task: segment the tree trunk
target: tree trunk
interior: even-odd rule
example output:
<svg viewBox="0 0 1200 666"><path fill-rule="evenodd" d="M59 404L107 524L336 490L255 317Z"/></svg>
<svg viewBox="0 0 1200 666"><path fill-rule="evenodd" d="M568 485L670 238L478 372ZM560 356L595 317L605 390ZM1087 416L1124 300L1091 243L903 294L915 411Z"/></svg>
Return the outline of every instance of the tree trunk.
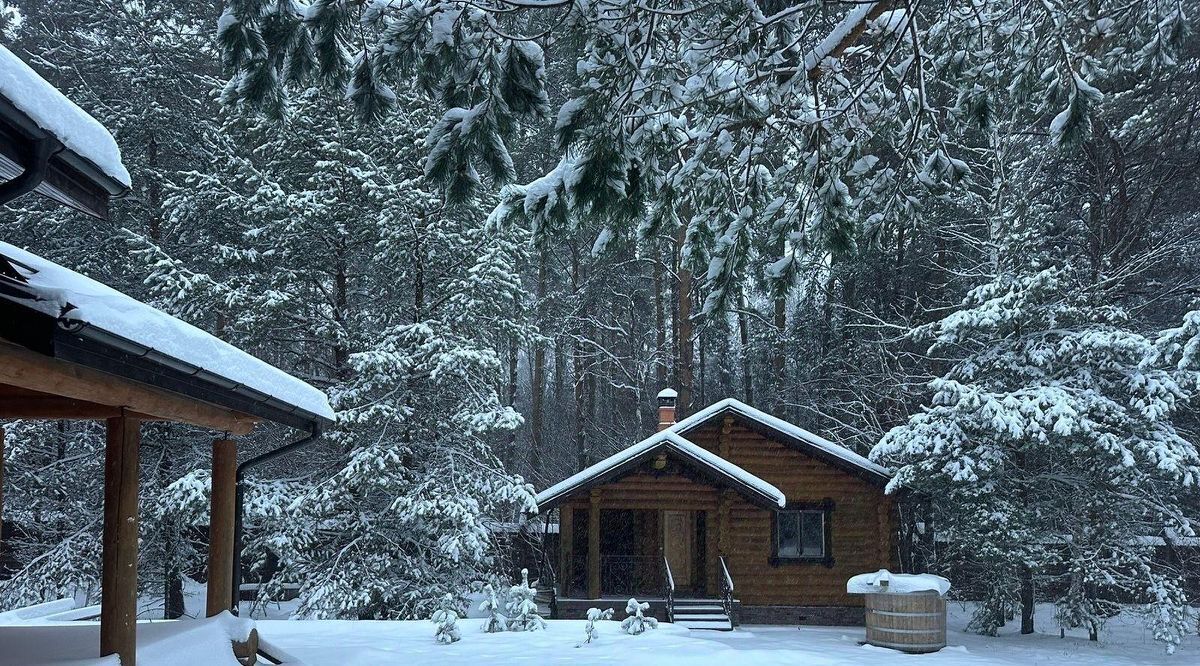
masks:
<svg viewBox="0 0 1200 666"><path fill-rule="evenodd" d="M344 335L346 331L345 324L348 311L348 279L345 242L339 240L335 256L334 299L333 317L338 327L337 336L333 351L333 359L336 376L342 380L348 379L350 374L349 361L349 350L346 344Z"/></svg>
<svg viewBox="0 0 1200 666"><path fill-rule="evenodd" d="M1021 609L1021 634L1032 634L1034 631L1034 623L1033 625L1035 597L1032 570L1028 567L1023 567L1021 573L1020 595Z"/></svg>
<svg viewBox="0 0 1200 666"><path fill-rule="evenodd" d="M164 606L163 615L164 619L176 619L182 617L186 611L184 601L182 577L179 554L179 545L181 538L178 525L170 511L166 511L162 521L163 568L163 595ZM164 485L171 481L172 460L169 452L164 451L158 470L160 483Z"/></svg>
<svg viewBox="0 0 1200 666"><path fill-rule="evenodd" d="M530 451L530 467L533 479L541 481L545 387L546 377L546 354L545 345L540 341L536 341L534 347L531 374L531 394L530 427L531 442ZM536 291L537 305L537 326L544 331L546 324L545 302L547 286L547 261L546 252L544 249L539 253Z"/></svg>
<svg viewBox="0 0 1200 666"><path fill-rule="evenodd" d="M773 321L776 338L773 345L772 364L772 378L774 382L774 387L770 393L771 409L778 415L783 416L784 395L783 386L785 382L786 360L786 353L785 349L787 328L786 311L786 296L780 295L773 299Z"/></svg>
<svg viewBox="0 0 1200 666"><path fill-rule="evenodd" d="M663 293L663 261L656 243L652 248L653 268L652 282L654 293L655 321L655 337L656 343L654 360L655 370L656 389L664 388L667 382L665 357L667 347L666 340L666 323Z"/></svg>
<svg viewBox="0 0 1200 666"><path fill-rule="evenodd" d="M748 404L753 405L754 400L751 367L749 324L749 318L744 290L739 290L739 302L738 325L741 356L742 386L743 400Z"/></svg>
<svg viewBox="0 0 1200 666"><path fill-rule="evenodd" d="M678 388L677 418L682 419L691 412L693 374L692 311L692 274L686 267L682 251L685 242L686 232L686 224L681 224L677 230L674 238L675 244L674 251L678 280L677 307L676 346L678 352L677 375Z"/></svg>
<svg viewBox="0 0 1200 666"><path fill-rule="evenodd" d="M516 401L518 386L519 339L514 335L510 340L508 345L507 382L505 400L505 404L512 409L516 409ZM507 437L507 447L504 453L504 458L507 469L512 471L518 463L516 452L517 429L511 429Z"/></svg>
<svg viewBox="0 0 1200 666"><path fill-rule="evenodd" d="M584 333L582 318L577 316L575 326L575 338L572 345L573 397L574 398L576 471L580 471L587 466L587 451L586 430L587 422L585 404L586 376L581 339ZM577 249L572 242L571 250L571 272L572 294L577 297L581 278L581 269Z"/></svg>

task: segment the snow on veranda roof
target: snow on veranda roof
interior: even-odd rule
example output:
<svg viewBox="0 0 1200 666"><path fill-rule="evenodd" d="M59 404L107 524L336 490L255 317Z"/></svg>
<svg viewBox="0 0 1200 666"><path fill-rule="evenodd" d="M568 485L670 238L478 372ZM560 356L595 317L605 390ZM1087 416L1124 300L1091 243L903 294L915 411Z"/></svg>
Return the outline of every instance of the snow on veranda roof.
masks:
<svg viewBox="0 0 1200 666"><path fill-rule="evenodd" d="M131 185L130 175L122 162L120 151L113 137L104 126L66 97L4 46L0 46L0 94L41 128L55 137L68 149L90 162L104 173L127 188Z"/></svg>
<svg viewBox="0 0 1200 666"><path fill-rule="evenodd" d="M324 393L316 388L235 347L204 331L83 275L0 240L0 257L16 270L17 280L8 280L13 288L0 289L0 297L63 321L97 329L221 378L235 387L243 387L326 421L333 421L334 414ZM0 284L8 279L0 277Z"/></svg>
<svg viewBox="0 0 1200 666"><path fill-rule="evenodd" d="M536 500L540 511L545 511L570 494L584 487L598 483L633 468L650 457L661 451L669 451L679 455L686 461L703 468L724 479L761 503L782 508L786 506L786 497L779 489L735 464L687 440L671 428L657 433L611 456L548 488L537 495Z"/></svg>
<svg viewBox="0 0 1200 666"><path fill-rule="evenodd" d="M732 412L756 424L766 428L784 437L797 446L825 459L829 462L847 469L861 472L869 478L885 484L891 477L891 471L848 449L796 425L773 416L730 397L713 404L671 426L669 430L683 435L701 426L720 414Z"/></svg>

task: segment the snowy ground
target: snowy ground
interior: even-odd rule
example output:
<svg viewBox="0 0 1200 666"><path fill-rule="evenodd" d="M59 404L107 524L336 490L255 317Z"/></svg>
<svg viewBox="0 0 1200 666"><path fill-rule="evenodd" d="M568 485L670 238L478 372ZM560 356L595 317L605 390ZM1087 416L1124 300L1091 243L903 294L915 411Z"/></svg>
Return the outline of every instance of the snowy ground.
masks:
<svg viewBox="0 0 1200 666"><path fill-rule="evenodd" d="M1175 655L1169 657L1132 614L1111 619L1097 644L1078 634L1059 639L1051 605L1038 606L1036 634L1020 637L1014 627L994 639L963 632L970 610L962 604L950 605L948 648L932 655L905 655L889 650L860 645L865 632L857 627L816 627L748 626L733 632L690 631L665 624L639 637L624 635L616 621L599 623L600 638L596 643L579 646L584 635L583 621L551 621L545 632L486 634L480 630L480 618L462 619L463 640L451 645L440 645L433 640L434 627L430 622L310 621L289 620L295 601L254 612L261 637L309 666L377 666L434 664L452 666L498 663L508 664L594 666L618 664L713 666L897 666L1135 666L1190 666L1200 663L1200 636L1189 636ZM139 646L139 663L154 666L198 661L157 660L150 629L140 637L151 644ZM189 615L203 612L203 587L192 583L186 589ZM0 651L0 666L31 663L11 660L13 644ZM146 598L143 606L145 618L156 616L155 602ZM243 613L250 614L250 604L243 604ZM0 627L0 637L13 628ZM90 650L95 636L86 641Z"/></svg>
<svg viewBox="0 0 1200 666"><path fill-rule="evenodd" d="M752 626L726 633L688 630L667 625L638 637L622 634L617 621L600 623L601 638L596 643L577 647L583 636L583 621L552 621L545 632L482 634L477 620L462 620L463 640L451 645L438 645L433 639L433 626L427 622L311 622L261 619L258 624L261 635L311 666L386 666L394 664L438 664L444 666L491 663L522 664L569 664L576 666L635 664L710 666L796 666L879 665L910 664L914 666L1033 666L1041 664L1061 666L1158 664L1180 666L1200 663L1200 639L1191 635L1174 657L1166 655L1134 618L1113 619L1102 642L1091 643L1078 635L1060 639L1052 625L1051 607L1040 608L1039 632L1029 637L1008 633L993 639L952 630L947 649L932 655L904 655L890 650L859 645L864 630L849 627L809 628ZM952 608L951 627L963 627L967 614L960 605Z"/></svg>

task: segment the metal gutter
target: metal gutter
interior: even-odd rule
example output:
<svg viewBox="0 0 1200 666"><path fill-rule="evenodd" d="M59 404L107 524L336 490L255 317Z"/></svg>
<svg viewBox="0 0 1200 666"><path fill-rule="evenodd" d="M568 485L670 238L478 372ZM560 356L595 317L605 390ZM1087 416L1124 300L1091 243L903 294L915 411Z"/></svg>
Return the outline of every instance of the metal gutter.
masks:
<svg viewBox="0 0 1200 666"><path fill-rule="evenodd" d="M50 159L57 153L63 150L63 145L56 139L50 136L44 136L33 140L27 150L22 150L23 171L18 175L0 185L0 205L4 205L15 199L36 189L44 181L49 169Z"/></svg>
<svg viewBox="0 0 1200 666"><path fill-rule="evenodd" d="M318 441L322 433L316 425L308 436L267 452L238 464L236 474L236 489L232 586L232 611L235 615L239 613L242 573L241 563L243 546L245 478L247 472L278 458L308 446Z"/></svg>
<svg viewBox="0 0 1200 666"><path fill-rule="evenodd" d="M325 418L207 370L90 324L60 317L58 326L61 333L55 336L55 356L60 358L153 385L178 393L303 430L314 430L330 422ZM118 352L118 358L97 353L87 342Z"/></svg>

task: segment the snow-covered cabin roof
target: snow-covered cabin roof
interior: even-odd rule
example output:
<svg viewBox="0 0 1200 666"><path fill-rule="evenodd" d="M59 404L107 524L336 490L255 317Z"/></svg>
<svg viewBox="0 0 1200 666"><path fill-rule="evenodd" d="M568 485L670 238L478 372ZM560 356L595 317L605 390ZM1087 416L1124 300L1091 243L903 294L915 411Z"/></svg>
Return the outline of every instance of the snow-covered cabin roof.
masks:
<svg viewBox="0 0 1200 666"><path fill-rule="evenodd" d="M148 359L165 376L185 377L204 383L205 395L237 394L239 404L226 406L301 428L306 424L331 421L334 415L324 392L187 323L76 272L0 240L0 299L34 312L55 323L49 334L64 337L53 342L69 349L78 344L96 344L136 359ZM21 332L28 337L34 327L26 324Z"/></svg>
<svg viewBox="0 0 1200 666"><path fill-rule="evenodd" d="M676 454L682 461L711 474L740 491L743 495L759 504L783 508L786 504L786 497L779 489L735 464L689 441L669 428L657 433L611 456L548 488L537 495L536 499L540 512L551 508L564 498L581 490L602 483L636 467L646 460L664 451Z"/></svg>
<svg viewBox="0 0 1200 666"><path fill-rule="evenodd" d="M66 97L4 46L0 46L0 94L30 118L37 125L57 138L68 149L90 162L104 173L126 187L131 185L130 175L122 162L120 151L115 140L104 126Z"/></svg>
<svg viewBox="0 0 1200 666"><path fill-rule="evenodd" d="M715 418L730 413L740 416L748 425L769 431L774 436L815 457L833 465L860 475L867 479L883 485L891 478L891 472L886 468L873 462L843 446L839 445L796 425L773 416L732 398L719 401L678 422L670 427L671 431L684 435L706 424Z"/></svg>

